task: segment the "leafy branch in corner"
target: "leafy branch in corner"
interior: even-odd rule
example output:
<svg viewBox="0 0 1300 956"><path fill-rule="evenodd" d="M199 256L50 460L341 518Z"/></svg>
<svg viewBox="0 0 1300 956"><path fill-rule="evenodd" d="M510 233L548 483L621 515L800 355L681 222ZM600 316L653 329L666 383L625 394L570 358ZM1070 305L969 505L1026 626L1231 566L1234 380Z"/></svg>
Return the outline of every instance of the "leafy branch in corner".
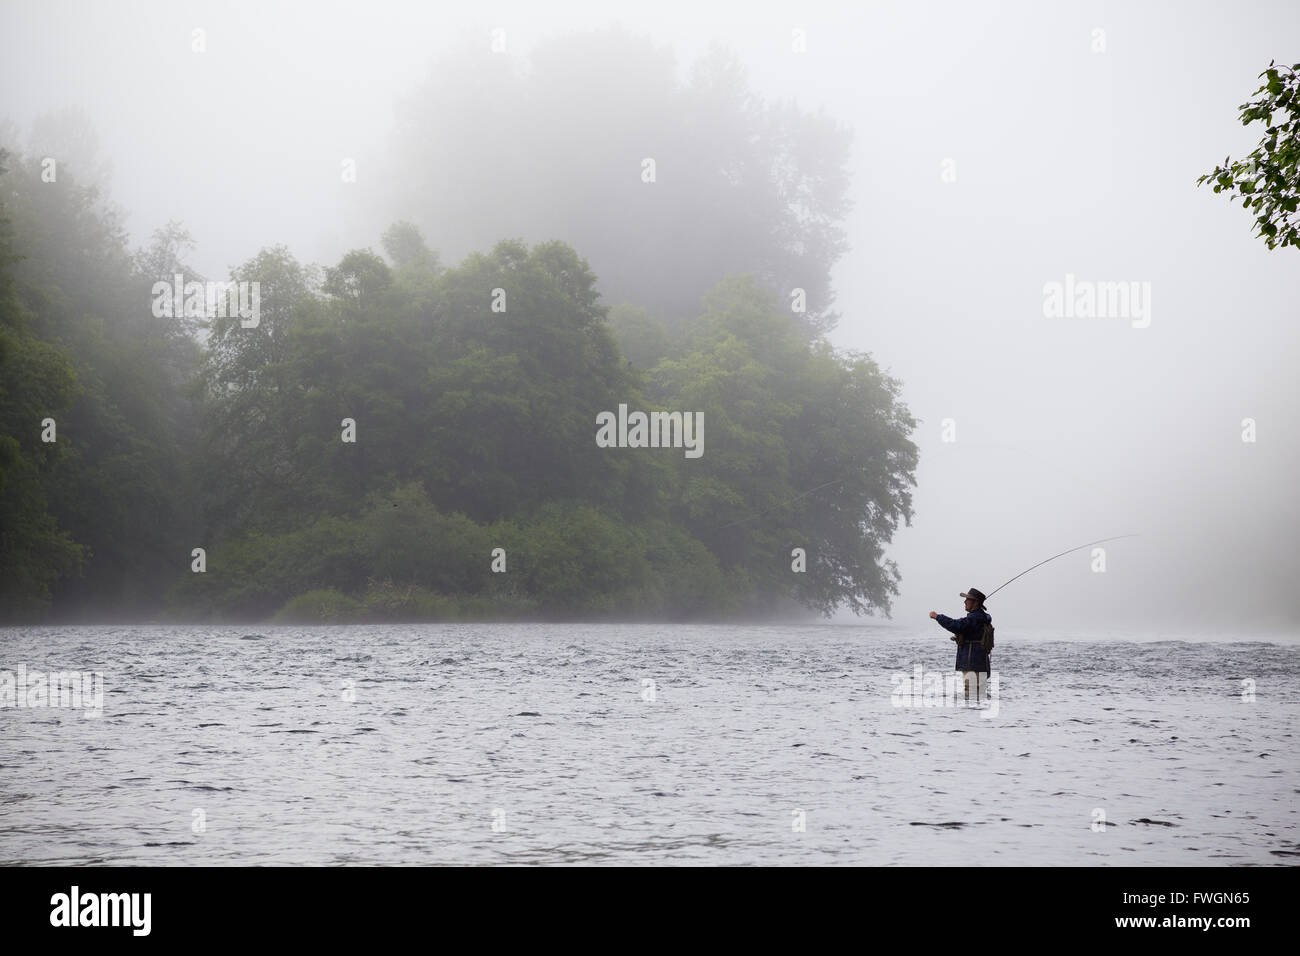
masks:
<svg viewBox="0 0 1300 956"><path fill-rule="evenodd" d="M1269 68L1259 75L1266 81L1256 92L1256 98L1240 107L1240 120L1244 126L1260 120L1265 124L1265 134L1258 147L1242 160L1232 161L1229 156L1212 172L1198 178L1197 185L1213 182L1213 192L1218 193L1226 190L1231 198L1241 197L1244 208L1255 211L1257 231L1271 249L1289 245L1300 247L1300 218L1296 214L1300 196L1300 62L1287 68L1270 62Z"/></svg>

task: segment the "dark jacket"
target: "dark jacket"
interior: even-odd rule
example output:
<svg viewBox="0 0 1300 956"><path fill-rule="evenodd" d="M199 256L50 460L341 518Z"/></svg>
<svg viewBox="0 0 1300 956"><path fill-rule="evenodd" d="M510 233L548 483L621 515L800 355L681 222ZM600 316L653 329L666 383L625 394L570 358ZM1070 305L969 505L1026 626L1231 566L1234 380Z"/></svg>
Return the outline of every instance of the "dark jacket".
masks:
<svg viewBox="0 0 1300 956"><path fill-rule="evenodd" d="M936 617L936 622L956 636L958 647L955 669L961 671L983 671L991 675L991 667L988 657L984 652L981 641L984 624L991 622L991 616L981 608L977 608L962 618L955 619L939 613Z"/></svg>

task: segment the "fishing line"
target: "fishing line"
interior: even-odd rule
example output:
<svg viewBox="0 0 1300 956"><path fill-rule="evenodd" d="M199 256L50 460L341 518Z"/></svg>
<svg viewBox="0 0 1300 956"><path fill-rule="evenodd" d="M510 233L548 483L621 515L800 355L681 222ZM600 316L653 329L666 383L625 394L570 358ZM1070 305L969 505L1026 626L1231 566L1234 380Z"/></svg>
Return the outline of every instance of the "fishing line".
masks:
<svg viewBox="0 0 1300 956"><path fill-rule="evenodd" d="M986 599L1022 576L1037 568L1058 558L1094 545L1124 538L1141 536L1135 533L1101 539L1069 549L1040 562L1021 572L986 595ZM1044 466L1060 475L1063 471L1038 455L1020 446L996 441L986 441L981 444L989 447L1014 451L1036 461L1039 465ZM1079 475L1071 472L1070 477L1079 483L1084 484L1103 495L1107 493L1093 483L1084 479Z"/></svg>
<svg viewBox="0 0 1300 956"><path fill-rule="evenodd" d="M1003 588L1025 574L1055 559L1082 549L1098 544L1119 539L1140 536L1137 534L1125 534L1127 535L1116 536L1091 542L1069 549L1036 564L1015 576L986 595L986 600Z"/></svg>

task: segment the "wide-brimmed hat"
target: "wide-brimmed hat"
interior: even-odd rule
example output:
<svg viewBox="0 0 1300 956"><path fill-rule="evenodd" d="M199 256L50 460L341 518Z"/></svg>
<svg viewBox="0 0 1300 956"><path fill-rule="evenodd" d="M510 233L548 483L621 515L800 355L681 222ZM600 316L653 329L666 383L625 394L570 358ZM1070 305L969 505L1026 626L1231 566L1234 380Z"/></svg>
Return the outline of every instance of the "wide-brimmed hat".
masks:
<svg viewBox="0 0 1300 956"><path fill-rule="evenodd" d="M984 605L986 598L983 592L973 587L959 595L963 598L967 598L975 600L982 606Z"/></svg>

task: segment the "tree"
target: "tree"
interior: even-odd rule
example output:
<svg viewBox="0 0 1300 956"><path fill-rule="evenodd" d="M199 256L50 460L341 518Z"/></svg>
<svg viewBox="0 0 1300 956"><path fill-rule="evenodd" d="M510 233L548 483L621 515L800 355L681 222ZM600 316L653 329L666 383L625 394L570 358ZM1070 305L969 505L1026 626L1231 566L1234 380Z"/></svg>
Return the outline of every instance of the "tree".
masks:
<svg viewBox="0 0 1300 956"><path fill-rule="evenodd" d="M32 569L58 569L29 579L38 602L48 601L60 616L133 614L157 604L160 580L183 567L194 509L184 467L189 409L183 388L197 350L184 331L151 315L151 278L141 274L128 248L119 212L78 178L77 165L59 163L57 179L43 181L41 155L17 154L4 178L6 208L14 223L14 247L22 256L9 256L4 384L14 430L0 432L18 440L21 455L6 481L4 530L59 538L59 543L31 557ZM39 442L40 421L55 418L55 442Z"/></svg>
<svg viewBox="0 0 1300 956"><path fill-rule="evenodd" d="M441 59L428 83L401 107L393 164L388 212L420 222L444 252L457 258L506 236L519 236L531 243L560 239L587 256L607 301L632 303L671 323L696 315L701 297L728 274L749 273L775 294L788 298L793 288L804 288L809 308L796 318L810 336L827 331L837 322L830 271L847 248L843 224L848 208L850 133L828 117L784 102L766 102L752 91L736 58L717 46L691 66L687 80L679 80L673 54L648 39L616 28L556 37L538 45L527 66L482 50L466 50Z"/></svg>
<svg viewBox="0 0 1300 956"><path fill-rule="evenodd" d="M840 606L862 614L878 607L888 612L899 578L896 566L883 558L884 548L901 522L911 521L911 493L919 453L908 437L916 423L900 399L900 385L863 354L837 352L824 342L809 343L786 321L778 300L749 276L726 279L705 298L705 312L689 327L687 351L680 359L663 361L650 372L649 397L665 407L703 412L707 438L706 453L696 461L678 463L677 517L760 604L765 597L795 602L828 614ZM791 552L797 546L807 554L806 573L791 572Z"/></svg>
<svg viewBox="0 0 1300 956"><path fill-rule="evenodd" d="M345 255L337 267L326 268L322 291L346 304L352 314L360 314L373 298L383 293L392 283L392 270L382 259L369 250L353 250Z"/></svg>
<svg viewBox="0 0 1300 956"><path fill-rule="evenodd" d="M304 503L294 451L304 432L294 403L300 388L295 384L291 334L301 315L315 306L318 278L312 269L299 263L285 246L267 248L232 272L231 281L259 284L259 324L246 328L238 314L217 315L205 323L209 331L203 362L193 385L202 409L202 444L196 464L202 486L206 530L209 535L218 535L251 519L274 524L292 521ZM339 419L329 410L335 426Z"/></svg>
<svg viewBox="0 0 1300 956"><path fill-rule="evenodd" d="M70 362L62 351L33 337L28 330L30 317L18 299L11 269L21 259L13 247L13 229L4 205L0 202L0 613L5 617L29 615L49 606L52 585L62 576L78 570L88 556L86 549L73 541L50 510L46 485L62 457L63 445L41 441L42 422L47 418L61 419L76 395L77 381ZM0 177L4 176L7 153L0 149Z"/></svg>
<svg viewBox="0 0 1300 956"><path fill-rule="evenodd" d="M442 276L439 308L434 316L432 347L438 360L431 372L427 460L437 463L429 491L439 506L458 510L480 521L528 514L550 499L569 498L600 506L621 502L629 491L625 462L615 461L594 443L596 415L634 397L634 379L620 356L605 322L606 310L598 304L595 273L566 243L548 242L532 247L514 240L499 242L488 255L476 254Z"/></svg>
<svg viewBox="0 0 1300 956"><path fill-rule="evenodd" d="M381 239L384 250L395 267L399 270L422 270L435 273L440 269L439 256L430 249L418 227L407 221L400 221L390 226Z"/></svg>
<svg viewBox="0 0 1300 956"><path fill-rule="evenodd" d="M1243 208L1254 210L1257 235L1264 239L1269 249L1291 245L1300 247L1300 217L1296 214L1300 199L1300 71L1300 62L1291 66L1276 66L1273 61L1261 75L1266 81L1256 92L1256 99L1241 105L1240 122L1247 126L1258 121L1265 125L1264 136L1258 147L1243 160L1233 161L1228 157L1210 173L1197 178L1198 185L1212 181L1215 194L1226 190L1231 198L1241 197Z"/></svg>

